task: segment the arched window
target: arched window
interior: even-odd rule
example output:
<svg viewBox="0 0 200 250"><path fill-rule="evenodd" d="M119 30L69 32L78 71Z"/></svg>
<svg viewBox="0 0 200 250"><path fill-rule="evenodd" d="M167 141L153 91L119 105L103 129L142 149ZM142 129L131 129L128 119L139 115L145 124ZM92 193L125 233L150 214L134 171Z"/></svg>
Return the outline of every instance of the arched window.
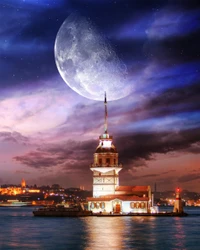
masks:
<svg viewBox="0 0 200 250"><path fill-rule="evenodd" d="M143 201L141 204L141 208L144 209L145 207L145 203Z"/></svg>
<svg viewBox="0 0 200 250"><path fill-rule="evenodd" d="M134 202L131 202L130 205L131 208L134 209Z"/></svg>
<svg viewBox="0 0 200 250"><path fill-rule="evenodd" d="M110 162L110 158L106 158L106 162L109 166Z"/></svg>
<svg viewBox="0 0 200 250"><path fill-rule="evenodd" d="M105 207L105 203L103 202L102 203L101 201L100 206L103 210Z"/></svg>

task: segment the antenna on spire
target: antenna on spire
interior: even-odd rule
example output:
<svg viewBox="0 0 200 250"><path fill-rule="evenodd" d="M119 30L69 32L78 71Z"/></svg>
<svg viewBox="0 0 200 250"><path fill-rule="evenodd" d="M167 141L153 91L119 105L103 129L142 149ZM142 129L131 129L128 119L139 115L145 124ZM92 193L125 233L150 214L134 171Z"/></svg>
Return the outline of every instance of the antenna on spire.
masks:
<svg viewBox="0 0 200 250"><path fill-rule="evenodd" d="M107 104L106 91L105 93L105 98L104 102L105 108L105 117L104 130L105 134L107 134L107 126L108 128L107 121L107 114L108 116L107 111Z"/></svg>

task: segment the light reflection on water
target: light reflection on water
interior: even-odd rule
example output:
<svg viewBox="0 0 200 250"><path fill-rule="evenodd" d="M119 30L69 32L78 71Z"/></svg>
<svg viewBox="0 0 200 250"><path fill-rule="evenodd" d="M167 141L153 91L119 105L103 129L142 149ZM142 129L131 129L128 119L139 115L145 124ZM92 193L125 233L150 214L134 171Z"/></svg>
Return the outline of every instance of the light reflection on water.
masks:
<svg viewBox="0 0 200 250"><path fill-rule="evenodd" d="M175 218L175 224L174 222L175 227L175 231L176 231L174 236L176 240L175 243L175 247L176 245L177 249L183 249L181 250L187 249L183 246L185 246L185 240L186 236L184 230L183 231L183 226L181 220L181 218L177 218L179 217Z"/></svg>
<svg viewBox="0 0 200 250"><path fill-rule="evenodd" d="M108 218L102 217L104 218L98 217L92 217L85 220L84 220L87 226L87 233L88 231L87 239L88 243L86 247L85 246L85 250L96 249L123 249L124 245L123 242L125 225L124 221L122 217L116 218L118 219L109 217Z"/></svg>
<svg viewBox="0 0 200 250"><path fill-rule="evenodd" d="M58 249L89 250L110 249L117 250L126 249L124 250L134 249L138 250L143 249L164 249L162 250L174 249L199 250L200 242L199 236L200 220L200 216L190 216L182 218L174 217L96 217L74 218L39 218L32 215L32 208L0 208L0 249L4 250L11 249L38 249L51 250ZM200 214L200 209L196 212Z"/></svg>

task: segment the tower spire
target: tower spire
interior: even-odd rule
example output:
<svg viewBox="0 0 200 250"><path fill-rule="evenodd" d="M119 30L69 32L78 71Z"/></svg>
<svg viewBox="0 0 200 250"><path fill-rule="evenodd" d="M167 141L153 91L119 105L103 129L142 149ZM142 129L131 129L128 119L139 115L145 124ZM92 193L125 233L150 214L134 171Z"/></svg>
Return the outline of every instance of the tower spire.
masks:
<svg viewBox="0 0 200 250"><path fill-rule="evenodd" d="M105 94L105 98L104 102L105 108L105 116L104 129L104 133L107 134L108 125L107 124L107 115L108 117L107 110L107 104L106 91Z"/></svg>

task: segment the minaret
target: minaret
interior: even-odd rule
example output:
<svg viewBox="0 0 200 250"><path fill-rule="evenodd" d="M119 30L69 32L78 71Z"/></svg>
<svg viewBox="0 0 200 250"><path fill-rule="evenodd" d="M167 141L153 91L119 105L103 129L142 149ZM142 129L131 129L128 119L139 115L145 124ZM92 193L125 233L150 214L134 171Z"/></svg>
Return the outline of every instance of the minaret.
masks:
<svg viewBox="0 0 200 250"><path fill-rule="evenodd" d="M122 169L122 165L118 163L118 155L116 147L113 145L112 141L113 137L108 134L108 126L107 122L108 118L107 105L106 92L105 94L105 98L104 102L105 110L104 133L103 134L99 136L99 145L98 145L94 154L94 161L90 168L93 172L93 197L98 197L104 195L115 194L115 188L120 185L119 184L119 177L118 172Z"/></svg>

